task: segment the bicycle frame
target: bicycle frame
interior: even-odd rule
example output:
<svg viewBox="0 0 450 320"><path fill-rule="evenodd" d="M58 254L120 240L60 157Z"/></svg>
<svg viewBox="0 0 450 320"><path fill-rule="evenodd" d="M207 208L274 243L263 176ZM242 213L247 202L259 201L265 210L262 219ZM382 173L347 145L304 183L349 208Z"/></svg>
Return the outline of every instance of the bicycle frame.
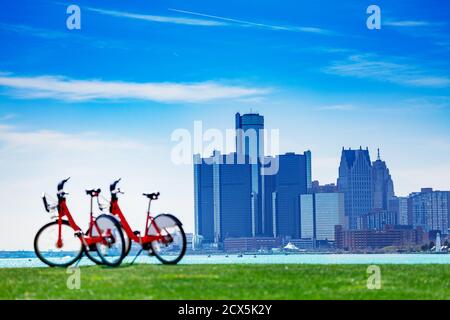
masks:
<svg viewBox="0 0 450 320"><path fill-rule="evenodd" d="M151 217L150 211L150 207L151 201L149 204L146 219L145 232L145 236L140 236L133 231L130 226L121 210L119 206L117 197L112 197L110 204L110 213L118 217L127 236L133 241L139 243L143 246L150 243L154 241L160 241L165 244L170 242L170 238L168 241L164 236L161 235L161 230L156 224L153 217ZM148 235L150 228L151 225L156 231L156 235Z"/></svg>
<svg viewBox="0 0 450 320"><path fill-rule="evenodd" d="M88 235L84 235L82 231L76 223L73 218L67 206L65 197L59 197L58 202L58 234L57 247L60 248L63 246L61 234L63 217L66 217L69 224L71 228L75 231L75 235L79 237L85 246L86 247L99 243L108 244L108 242L105 237L111 237L110 230L108 230L106 235L103 234L96 223L92 213L92 199L91 202L91 209L89 227ZM92 236L93 227L95 227L99 235L100 236Z"/></svg>

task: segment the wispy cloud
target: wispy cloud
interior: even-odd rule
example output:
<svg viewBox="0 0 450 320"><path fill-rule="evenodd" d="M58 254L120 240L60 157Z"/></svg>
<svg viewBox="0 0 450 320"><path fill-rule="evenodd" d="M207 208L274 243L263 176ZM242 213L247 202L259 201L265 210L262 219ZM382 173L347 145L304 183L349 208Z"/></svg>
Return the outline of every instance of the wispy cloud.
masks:
<svg viewBox="0 0 450 320"><path fill-rule="evenodd" d="M323 70L324 72L341 76L372 79L378 81L389 82L407 86L438 88L446 87L450 86L450 79L448 76L439 74L433 70L429 70L413 65L398 62L393 59L383 59L374 55L351 55L348 59L341 61L337 61Z"/></svg>
<svg viewBox="0 0 450 320"><path fill-rule="evenodd" d="M67 38L69 34L53 30L23 25L10 24L0 23L0 30L17 33L21 34L25 34L46 39L56 39Z"/></svg>
<svg viewBox="0 0 450 320"><path fill-rule="evenodd" d="M221 26L225 25L225 23L217 21L201 19L196 19L181 17L176 17L156 15L151 15L134 13L117 11L88 7L87 10L101 14L116 17L148 21L152 22L167 23L186 25L199 26L208 26L206 27L215 26Z"/></svg>
<svg viewBox="0 0 450 320"><path fill-rule="evenodd" d="M109 40L105 41L95 38L83 35L79 33L70 32L66 32L33 26L16 24L10 24L0 23L0 31L3 31L17 34L21 36L29 36L39 38L50 41L54 41L54 43L59 43L64 44L63 40L69 40L73 45L73 42L85 44L94 47L99 48L122 49L126 49L125 45L116 41Z"/></svg>
<svg viewBox="0 0 450 320"><path fill-rule="evenodd" d="M51 130L24 131L14 126L4 125L0 125L0 141L7 150L13 149L18 151L23 150L30 150L30 148L45 150L58 150L62 151L66 150L75 151L102 150L131 150L143 148L146 146L133 140L117 138L111 139L111 137L102 139L100 133L90 132L84 132L72 134Z"/></svg>
<svg viewBox="0 0 450 320"><path fill-rule="evenodd" d="M169 10L174 12L192 15L201 17L223 21L228 23L232 25L237 25L245 27L253 27L267 29L277 31L284 31L297 32L312 33L326 35L330 35L335 34L334 32L326 29L316 27L308 26L283 26L268 24L260 23L244 20L237 19L228 17L219 16L190 11L175 9L170 8Z"/></svg>
<svg viewBox="0 0 450 320"><path fill-rule="evenodd" d="M348 104L336 104L338 105L333 105L321 106L317 108L318 110L333 111L353 111L356 109L357 109L354 105Z"/></svg>
<svg viewBox="0 0 450 320"><path fill-rule="evenodd" d="M17 115L13 113L7 113L3 115L0 115L0 121L7 121L13 119L17 117Z"/></svg>
<svg viewBox="0 0 450 320"><path fill-rule="evenodd" d="M268 93L269 89L227 85L211 81L196 83L171 83L167 82L159 83L144 83L113 81L91 80L76 80L59 76L51 76L19 77L9 75L5 76L0 76L0 86L12 89L9 93L21 98L48 98L66 101L82 101L102 99L128 99L145 100L161 102L205 102L214 100L240 98L262 95Z"/></svg>
<svg viewBox="0 0 450 320"><path fill-rule="evenodd" d="M434 26L438 26L443 24L438 22L433 22L422 20L388 20L382 23L382 24L387 26L400 27L419 27Z"/></svg>
<svg viewBox="0 0 450 320"><path fill-rule="evenodd" d="M418 37L429 38L434 44L447 50L450 50L450 37L448 34L448 30L442 28L447 26L448 22L438 21L416 20L404 20L388 19L383 21L384 26L392 27L406 35L417 38Z"/></svg>

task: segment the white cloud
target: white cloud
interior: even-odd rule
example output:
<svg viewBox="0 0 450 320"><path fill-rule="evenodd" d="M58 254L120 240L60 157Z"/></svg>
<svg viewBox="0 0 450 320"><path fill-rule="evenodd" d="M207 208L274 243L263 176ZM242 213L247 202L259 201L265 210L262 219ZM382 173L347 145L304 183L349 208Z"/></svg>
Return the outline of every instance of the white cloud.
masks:
<svg viewBox="0 0 450 320"><path fill-rule="evenodd" d="M340 111L352 111L356 109L357 108L353 105L347 104L339 104L337 105L330 105L318 107L319 110Z"/></svg>
<svg viewBox="0 0 450 320"><path fill-rule="evenodd" d="M197 83L171 83L167 82L157 83L144 83L113 81L91 80L76 80L58 76L46 76L25 77L5 76L0 76L0 85L14 90L11 93L20 98L49 98L66 101L83 101L101 99L128 99L145 100L161 102L203 102L222 99L230 99L263 95L269 91L267 89L232 86L210 81Z"/></svg>
<svg viewBox="0 0 450 320"><path fill-rule="evenodd" d="M352 55L345 60L334 62L331 66L324 68L324 72L341 76L347 76L359 78L364 78L393 83L409 86L437 88L446 87L450 86L450 79L448 76L438 75L435 72L423 69L419 67L393 61L394 59L382 59L373 55Z"/></svg>
<svg viewBox="0 0 450 320"><path fill-rule="evenodd" d="M48 39L57 39L66 38L69 36L67 33L59 32L54 30L38 28L25 25L19 25L0 23L0 30L22 34L25 34L37 37Z"/></svg>
<svg viewBox="0 0 450 320"><path fill-rule="evenodd" d="M398 27L417 27L428 26L432 26L441 25L438 23L421 20L389 20L385 22L383 22L383 25Z"/></svg>
<svg viewBox="0 0 450 320"><path fill-rule="evenodd" d="M30 150L30 148L49 151L50 150L55 150L76 152L98 150L134 150L144 148L147 146L132 140L117 138L112 139L111 137L104 138L99 134L95 132L84 132L73 134L50 130L24 131L14 126L0 124L0 141L5 145L0 151L11 150L19 151L22 150Z"/></svg>
<svg viewBox="0 0 450 320"><path fill-rule="evenodd" d="M3 115L0 115L0 121L7 121L13 119L17 117L17 115L13 113L7 113Z"/></svg>
<svg viewBox="0 0 450 320"><path fill-rule="evenodd" d="M259 23L243 20L220 16L206 14L195 12L183 10L173 9L169 9L170 11L192 15L197 16L224 21L231 24L246 27L253 27L266 29L278 31L283 31L298 32L319 34L326 35L331 35L335 33L332 31L316 27L306 26L282 26L274 25Z"/></svg>
<svg viewBox="0 0 450 320"><path fill-rule="evenodd" d="M226 23L211 20L199 19L195 19L180 17L174 17L155 15L150 15L124 12L94 8L89 7L87 10L105 15L117 17L133 19L140 20L163 23L168 23L185 25L202 26L222 26Z"/></svg>

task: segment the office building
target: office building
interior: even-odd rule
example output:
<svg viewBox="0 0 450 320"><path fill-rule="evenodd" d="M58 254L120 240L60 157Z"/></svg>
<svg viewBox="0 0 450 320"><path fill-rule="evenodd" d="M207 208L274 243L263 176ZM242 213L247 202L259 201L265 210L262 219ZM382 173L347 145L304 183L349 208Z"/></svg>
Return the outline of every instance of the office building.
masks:
<svg viewBox="0 0 450 320"><path fill-rule="evenodd" d="M390 200L394 199L395 195L393 182L388 168L385 161L382 161L380 157L380 151L378 148L378 155L377 160L372 163L372 170L373 192L373 204L372 209L377 210L388 210L389 208Z"/></svg>
<svg viewBox="0 0 450 320"><path fill-rule="evenodd" d="M216 151L213 156L209 158L202 158L198 155L195 156L194 171L195 199L195 208L196 234L203 236L204 242L208 242L221 243L226 237L248 237L252 236L252 211L251 166L249 163L237 163L237 154L222 155ZM234 158L235 162L231 164L230 158Z"/></svg>
<svg viewBox="0 0 450 320"><path fill-rule="evenodd" d="M418 227L418 226L423 227L426 232L433 231L439 231L445 235L449 233L449 225L450 203L450 191L435 191L431 188L422 188L420 192L412 193L409 198L409 213L411 220L413 226Z"/></svg>
<svg viewBox="0 0 450 320"><path fill-rule="evenodd" d="M210 158L203 158L199 155L194 155L195 226L197 235L202 236L203 242L208 243L223 244L225 238L268 237L281 237L285 239L295 239L300 238L300 195L307 193L308 189L312 189L311 174L311 152L307 151L302 154L288 153L274 157L264 156L263 138L264 120L263 116L254 113L241 115L237 113L235 118L236 130L236 153L224 155L217 151ZM277 171L270 175L264 175L262 169L268 163L276 163Z"/></svg>
<svg viewBox="0 0 450 320"><path fill-rule="evenodd" d="M334 192L332 193L317 193L301 195L301 210L299 213L301 217L301 238L319 240L335 241L335 225L345 225L345 216L344 209L345 205L343 193Z"/></svg>
<svg viewBox="0 0 450 320"><path fill-rule="evenodd" d="M390 210L395 212L397 213L397 217L398 225L409 225L413 224L410 221L408 212L408 208L409 198L407 197L394 197L394 198L390 200L390 202L389 206Z"/></svg>
<svg viewBox="0 0 450 320"><path fill-rule="evenodd" d="M344 193L345 203L345 213L348 217L350 229L357 229L357 217L371 211L373 204L373 191L372 166L368 149L363 150L362 148L355 150L350 149L346 150L343 147L342 151L337 184L339 192Z"/></svg>
<svg viewBox="0 0 450 320"><path fill-rule="evenodd" d="M422 228L414 228L406 226L387 226L382 230L345 230L340 226L336 226L336 246L338 249L342 249L350 251L365 250L363 251L370 250L393 246L404 248L412 246L418 246L423 244L425 235Z"/></svg>
<svg viewBox="0 0 450 320"><path fill-rule="evenodd" d="M252 113L241 115L240 113L236 113L235 118L236 140L236 153L240 156L244 156L248 158L251 165L251 179L252 201L252 235L254 236L263 234L263 223L264 182L260 173L261 167L261 162L264 156L264 117L256 113Z"/></svg>
<svg viewBox="0 0 450 320"><path fill-rule="evenodd" d="M287 154L277 156L279 167L278 172L274 178L273 185L274 189L271 193L272 197L271 207L273 215L272 223L273 237L300 238L300 195L307 193L308 185L312 184L308 180L311 175L309 171L311 160L311 153L307 150L304 154L286 153Z"/></svg>
<svg viewBox="0 0 450 320"><path fill-rule="evenodd" d="M357 229L366 230L383 230L386 225L398 225L398 219L396 211L388 210L374 210L366 214L361 215L357 217Z"/></svg>
<svg viewBox="0 0 450 320"><path fill-rule="evenodd" d="M281 248L282 244L281 238L263 237L246 237L244 238L226 238L224 241L224 250L228 252L248 252L265 251L269 251L273 248Z"/></svg>

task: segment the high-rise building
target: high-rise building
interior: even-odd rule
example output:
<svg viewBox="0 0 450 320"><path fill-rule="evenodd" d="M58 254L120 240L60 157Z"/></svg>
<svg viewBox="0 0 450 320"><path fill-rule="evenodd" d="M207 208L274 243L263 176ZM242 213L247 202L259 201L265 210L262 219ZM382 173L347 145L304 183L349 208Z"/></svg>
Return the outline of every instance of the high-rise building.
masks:
<svg viewBox="0 0 450 320"><path fill-rule="evenodd" d="M390 201L395 197L394 191L394 187L392 179L388 168L387 167L386 162L380 159L380 152L378 148L378 155L377 160L372 163L372 170L373 192L373 210L388 210Z"/></svg>
<svg viewBox="0 0 450 320"><path fill-rule="evenodd" d="M361 215L357 217L357 229L364 230L383 230L386 225L398 225L398 216L396 211L386 210L374 210L366 214Z"/></svg>
<svg viewBox="0 0 450 320"><path fill-rule="evenodd" d="M338 225L345 226L345 218L344 209L345 205L344 200L344 194L337 192L331 192L327 193L314 193L301 195L301 214L301 238L308 238L316 240L322 240L335 241L335 226Z"/></svg>
<svg viewBox="0 0 450 320"><path fill-rule="evenodd" d="M435 191L431 188L422 188L420 192L412 193L409 198L409 213L412 224L415 226L423 227L425 231L439 231L443 234L449 234L449 229L450 199L450 191Z"/></svg>
<svg viewBox="0 0 450 320"><path fill-rule="evenodd" d="M198 155L194 155L194 188L195 222L195 234L202 236L204 242L209 243L214 242L214 204L213 173L213 165L207 163Z"/></svg>
<svg viewBox="0 0 450 320"><path fill-rule="evenodd" d="M425 236L422 227L412 228L412 226L398 226L386 225L383 230L345 230L340 226L336 226L336 248L353 251L358 250L369 250L391 246L405 247L416 246L423 244Z"/></svg>
<svg viewBox="0 0 450 320"><path fill-rule="evenodd" d="M320 185L319 181L315 180L316 181L312 181L312 188L310 188L308 189L308 193L323 193L323 192L327 193L334 192L338 192L338 190L336 184L332 183L330 184Z"/></svg>
<svg viewBox="0 0 450 320"><path fill-rule="evenodd" d="M198 155L195 156L194 173L195 195L195 207L196 235L202 235L205 242L209 242L222 243L225 238L242 237L248 237L252 236L252 201L251 178L251 167L249 163L238 163L237 154L222 155L216 151L213 156L209 158L202 158ZM234 157L234 164L229 160Z"/></svg>
<svg viewBox="0 0 450 320"><path fill-rule="evenodd" d="M408 205L409 199L408 197L394 197L394 198L390 200L389 208L391 211L395 211L397 214L397 220L399 225L409 225L413 224L409 221L408 209Z"/></svg>
<svg viewBox="0 0 450 320"><path fill-rule="evenodd" d="M273 185L274 189L271 192L272 198L271 208L273 215L272 223L273 237L288 237L296 239L300 237L300 195L307 193L308 187L312 183L308 180L311 175L310 172L311 154L308 150L304 154L286 153L287 154L277 156L278 165L279 167L278 172L274 178Z"/></svg>
<svg viewBox="0 0 450 320"><path fill-rule="evenodd" d="M262 205L263 212L262 219L262 235L272 237L274 234L274 224L276 213L274 203L274 199L276 199L275 189L276 191L277 174L271 175L262 175L264 190L264 197ZM273 157L266 157L267 160L266 163L273 163L276 159Z"/></svg>
<svg viewBox="0 0 450 320"><path fill-rule="evenodd" d="M305 194L312 188L311 175L311 152L307 151L302 154L288 153L274 157L264 157L263 138L264 118L258 114L246 114L242 115L238 113L235 118L236 124L236 153L222 155L217 150L210 158L203 158L199 155L194 156L195 225L196 229L196 235L202 236L204 242L222 243L227 238L262 237L277 237L298 239L300 235L300 195ZM271 174L263 174L262 168L266 168L267 163L276 163L277 170Z"/></svg>
<svg viewBox="0 0 450 320"><path fill-rule="evenodd" d="M242 114L236 113L235 118L236 140L236 153L239 155L243 155L248 158L251 165L251 178L252 200L252 235L254 236L263 234L263 213L264 191L264 181L260 173L261 169L261 163L264 156L264 117L256 113Z"/></svg>
<svg viewBox="0 0 450 320"><path fill-rule="evenodd" d="M343 147L342 151L341 160L339 168L339 176L337 182L338 190L344 193L345 203L345 213L348 217L349 225L350 229L357 229L357 217L372 211L373 197L372 167L368 149L364 150L362 148L355 150L350 149L346 150Z"/></svg>

